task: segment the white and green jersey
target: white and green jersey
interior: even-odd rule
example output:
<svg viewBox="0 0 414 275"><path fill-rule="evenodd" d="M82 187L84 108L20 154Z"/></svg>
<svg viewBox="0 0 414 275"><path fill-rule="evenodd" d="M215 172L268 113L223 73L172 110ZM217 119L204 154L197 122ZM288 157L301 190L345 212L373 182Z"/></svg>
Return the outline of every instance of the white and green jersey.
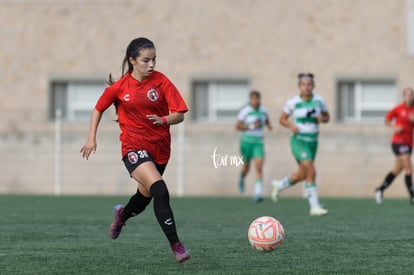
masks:
<svg viewBox="0 0 414 275"><path fill-rule="evenodd" d="M268 120L268 114L266 109L260 105L258 109L254 109L249 103L239 110L238 119L240 121L242 121L245 126L252 127L257 122L261 123L259 127L254 129L249 129L242 132L242 140L246 141L251 140L251 142L258 142L262 140L264 133L263 129L265 124Z"/></svg>
<svg viewBox="0 0 414 275"><path fill-rule="evenodd" d="M323 112L327 112L327 109L325 101L322 97L314 93L312 97L309 101L304 100L298 95L290 99L286 104L283 111L291 117L294 123L299 129L298 138L308 141L317 141L318 136L319 132L319 124L316 118Z"/></svg>

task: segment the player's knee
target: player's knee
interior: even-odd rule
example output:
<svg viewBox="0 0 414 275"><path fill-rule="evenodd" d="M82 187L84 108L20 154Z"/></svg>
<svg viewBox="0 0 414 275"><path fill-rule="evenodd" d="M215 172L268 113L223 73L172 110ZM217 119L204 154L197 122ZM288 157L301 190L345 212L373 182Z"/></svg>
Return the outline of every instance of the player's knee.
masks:
<svg viewBox="0 0 414 275"><path fill-rule="evenodd" d="M164 181L162 180L160 180L155 182L151 185L150 190L151 196L155 198L160 198L169 197L169 193L166 185Z"/></svg>
<svg viewBox="0 0 414 275"><path fill-rule="evenodd" d="M152 197L151 193L141 184L140 183L137 189L137 192L141 194L142 196L147 197Z"/></svg>
<svg viewBox="0 0 414 275"><path fill-rule="evenodd" d="M409 165L404 165L401 169L406 175L409 174L413 173L412 172L412 168L411 165L407 164Z"/></svg>
<svg viewBox="0 0 414 275"><path fill-rule="evenodd" d="M305 170L300 168L297 172L292 175L292 178L293 176L295 182L298 182L304 180L306 177L306 172Z"/></svg>
<svg viewBox="0 0 414 275"><path fill-rule="evenodd" d="M402 170L402 168L395 168L392 170L392 174L396 175L395 176L399 175L399 174Z"/></svg>
<svg viewBox="0 0 414 275"><path fill-rule="evenodd" d="M311 178L311 182L315 182L316 178L316 171L314 170L310 178Z"/></svg>
<svg viewBox="0 0 414 275"><path fill-rule="evenodd" d="M316 171L314 167L313 166L309 166L306 170L305 174L305 178L308 180L310 180L314 181L314 180L316 177Z"/></svg>
<svg viewBox="0 0 414 275"><path fill-rule="evenodd" d="M304 165L304 170L306 174L313 173L315 172L315 169L312 163L306 163L306 165Z"/></svg>

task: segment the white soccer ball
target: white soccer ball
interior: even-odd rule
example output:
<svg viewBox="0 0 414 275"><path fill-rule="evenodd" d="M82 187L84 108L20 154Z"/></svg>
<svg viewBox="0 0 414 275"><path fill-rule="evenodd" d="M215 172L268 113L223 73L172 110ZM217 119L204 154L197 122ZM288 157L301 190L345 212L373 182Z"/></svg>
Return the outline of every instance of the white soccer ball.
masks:
<svg viewBox="0 0 414 275"><path fill-rule="evenodd" d="M283 243L285 234L282 224L276 219L272 217L268 216L263 216L254 220L250 225L248 231L248 238L250 243L255 250L265 252L269 252L274 250Z"/></svg>

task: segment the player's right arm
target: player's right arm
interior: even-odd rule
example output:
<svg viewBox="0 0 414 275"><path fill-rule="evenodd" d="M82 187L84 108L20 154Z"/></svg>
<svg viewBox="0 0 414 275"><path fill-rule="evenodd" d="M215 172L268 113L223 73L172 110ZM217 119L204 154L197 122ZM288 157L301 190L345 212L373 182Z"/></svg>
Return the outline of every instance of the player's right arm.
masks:
<svg viewBox="0 0 414 275"><path fill-rule="evenodd" d="M289 118L290 116L286 112L282 112L282 113L279 120L280 125L289 129L294 133L298 133L299 131L298 127L293 123L291 122Z"/></svg>
<svg viewBox="0 0 414 275"><path fill-rule="evenodd" d="M239 111L238 118L236 125L236 130L242 131L251 130L255 128L255 126L253 125L248 125L245 123L245 119L247 114L246 113L247 110L246 107L244 107Z"/></svg>
<svg viewBox="0 0 414 275"><path fill-rule="evenodd" d="M402 131L402 127L394 122L395 120L395 114L396 116L395 108L386 114L385 121L386 126L393 129L395 133L396 132L400 132Z"/></svg>
<svg viewBox="0 0 414 275"><path fill-rule="evenodd" d="M96 137L98 127L102 117L102 113L95 109L94 109L92 113L90 123L89 132L87 140L85 144L81 149L80 151L82 155L82 157L88 159L91 153L96 151L97 146Z"/></svg>
<svg viewBox="0 0 414 275"><path fill-rule="evenodd" d="M255 126L254 125L252 126L247 125L243 122L244 121L238 120L236 124L236 129L240 131L243 131L250 130L254 129Z"/></svg>
<svg viewBox="0 0 414 275"><path fill-rule="evenodd" d="M116 101L118 91L113 85L106 88L104 92L98 100L97 104L92 112L89 129L89 132L87 140L85 144L81 149L80 152L82 155L82 157L88 159L91 153L96 151L97 145L96 139L97 131L100 122L102 117L103 112L112 104Z"/></svg>

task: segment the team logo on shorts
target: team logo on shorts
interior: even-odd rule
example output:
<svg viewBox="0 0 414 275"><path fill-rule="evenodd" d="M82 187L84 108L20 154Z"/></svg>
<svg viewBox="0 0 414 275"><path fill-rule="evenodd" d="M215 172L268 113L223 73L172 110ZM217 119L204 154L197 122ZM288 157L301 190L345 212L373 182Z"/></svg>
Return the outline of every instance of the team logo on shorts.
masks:
<svg viewBox="0 0 414 275"><path fill-rule="evenodd" d="M158 98L159 97L158 93L155 89L151 89L147 92L147 96L150 101L155 102Z"/></svg>
<svg viewBox="0 0 414 275"><path fill-rule="evenodd" d="M302 158L306 158L307 157L307 153L306 152L302 152L301 155Z"/></svg>
<svg viewBox="0 0 414 275"><path fill-rule="evenodd" d="M132 164L136 164L138 161L138 154L135 152L129 152L127 156L128 156L128 161Z"/></svg>
<svg viewBox="0 0 414 275"><path fill-rule="evenodd" d="M399 149L399 151L401 154L409 152L409 147L407 146L401 146Z"/></svg>

